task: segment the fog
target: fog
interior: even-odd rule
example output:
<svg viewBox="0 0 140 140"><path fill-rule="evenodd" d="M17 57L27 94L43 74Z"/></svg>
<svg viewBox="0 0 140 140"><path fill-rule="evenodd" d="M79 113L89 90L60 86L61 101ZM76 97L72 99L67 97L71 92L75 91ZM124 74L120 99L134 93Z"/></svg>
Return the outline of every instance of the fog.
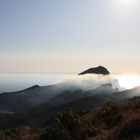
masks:
<svg viewBox="0 0 140 140"><path fill-rule="evenodd" d="M79 89L79 88L83 90L88 90L96 88L102 84L111 83L113 86L114 89L116 87L121 90L126 89L130 89L140 85L140 75L138 74L132 74L126 73L128 74L115 74L117 75L112 74L107 76L92 74L83 75L65 74L12 74L0 75L0 93L6 92L19 91L25 89L34 85L44 86L49 85L53 85L58 83L58 85L60 89L63 88L74 88Z"/></svg>
<svg viewBox="0 0 140 140"><path fill-rule="evenodd" d="M111 84L113 88L113 89L117 89L116 88L120 90L120 91L124 89L119 85L119 81L117 79L110 75L105 75L107 76L96 74L87 74L85 75L80 75L72 76L72 78L68 79L65 80L56 85L58 91L59 90L68 90L72 91L77 90L79 89L83 91L87 91L95 89L101 86L102 85L107 84Z"/></svg>

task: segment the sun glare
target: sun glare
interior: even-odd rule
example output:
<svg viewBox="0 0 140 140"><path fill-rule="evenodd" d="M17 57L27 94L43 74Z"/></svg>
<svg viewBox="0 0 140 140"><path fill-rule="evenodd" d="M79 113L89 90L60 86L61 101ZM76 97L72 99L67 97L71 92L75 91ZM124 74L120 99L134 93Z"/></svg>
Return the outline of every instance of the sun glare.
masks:
<svg viewBox="0 0 140 140"><path fill-rule="evenodd" d="M140 76L133 76L123 75L125 76L121 75L123 76L118 76L119 83L121 87L123 87L127 89L130 89L140 85Z"/></svg>
<svg viewBox="0 0 140 140"><path fill-rule="evenodd" d="M119 1L122 5L129 6L130 6L136 3L136 0L119 0Z"/></svg>
<svg viewBox="0 0 140 140"><path fill-rule="evenodd" d="M112 5L113 10L115 10L116 11L118 15L126 15L132 13L130 12L134 12L137 7L138 4L139 6L139 1L137 0L113 0L115 1L110 0L110 2Z"/></svg>

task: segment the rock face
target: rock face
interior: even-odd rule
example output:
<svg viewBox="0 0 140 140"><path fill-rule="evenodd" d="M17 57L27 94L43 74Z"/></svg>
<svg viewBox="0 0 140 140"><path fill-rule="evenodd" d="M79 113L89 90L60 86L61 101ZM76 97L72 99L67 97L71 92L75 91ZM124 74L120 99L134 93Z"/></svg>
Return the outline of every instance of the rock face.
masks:
<svg viewBox="0 0 140 140"><path fill-rule="evenodd" d="M89 69L80 73L79 74L79 75L90 74L96 74L109 75L110 73L106 68L102 66L97 66L99 67L91 68Z"/></svg>

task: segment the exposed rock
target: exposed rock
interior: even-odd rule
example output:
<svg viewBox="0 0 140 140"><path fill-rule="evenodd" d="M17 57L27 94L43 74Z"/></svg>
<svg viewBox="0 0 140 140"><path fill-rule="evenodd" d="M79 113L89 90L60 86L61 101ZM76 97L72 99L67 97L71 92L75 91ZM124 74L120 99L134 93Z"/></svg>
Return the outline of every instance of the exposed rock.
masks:
<svg viewBox="0 0 140 140"><path fill-rule="evenodd" d="M79 74L79 75L90 74L96 74L109 75L110 73L106 68L102 66L97 66L99 67L91 68L80 73Z"/></svg>

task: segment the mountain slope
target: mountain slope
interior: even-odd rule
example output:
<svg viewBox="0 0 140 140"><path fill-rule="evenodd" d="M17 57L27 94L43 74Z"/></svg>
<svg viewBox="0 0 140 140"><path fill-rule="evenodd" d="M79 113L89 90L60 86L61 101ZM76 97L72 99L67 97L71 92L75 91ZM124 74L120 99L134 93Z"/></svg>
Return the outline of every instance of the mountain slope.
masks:
<svg viewBox="0 0 140 140"><path fill-rule="evenodd" d="M109 102L105 103L102 107L94 108L90 110L83 115L79 115L68 109L63 110L56 115L49 125L47 124L43 128L38 126L34 127L25 127L21 126L13 129L5 130L1 130L0 133L0 139L5 139L5 138L13 140L45 140L47 139L52 140L56 140L61 138L61 140L68 140L69 136L70 137L72 138L69 140L139 140L140 138L140 97L134 97L134 98L117 103Z"/></svg>
<svg viewBox="0 0 140 140"><path fill-rule="evenodd" d="M59 93L57 90L56 92L55 85L51 85L53 86L43 86L45 87L34 86L30 88L17 92L4 93L0 94L0 112L4 111L3 110L7 111L16 112L28 109L43 103L46 102L47 102L53 97Z"/></svg>
<svg viewBox="0 0 140 140"><path fill-rule="evenodd" d="M95 137L87 139L90 140L132 140L139 140L140 138L140 97L134 97L134 98L120 102L116 104L112 102L109 102L105 104L101 107L91 110L89 112L82 116L82 118L84 121L88 121L92 122L93 125L100 130L100 133Z"/></svg>
<svg viewBox="0 0 140 140"><path fill-rule="evenodd" d="M111 101L116 103L128 99L132 98L132 97L140 95L140 87L137 87L133 89L125 91L119 92L113 89L111 84L105 84L107 85L103 85L98 88L94 90L88 91L81 91L79 90L74 92L70 91L69 91L67 95L67 92L59 94L54 98L50 99L50 101L49 102L45 102L36 106L18 112L13 114L0 114L0 122L1 124L0 129L7 128L5 129L10 128L25 125L34 127L35 126L43 126L48 123L50 122L50 121L57 112L63 111L64 108L70 106L73 110L79 114L82 114L88 111L93 108L101 106L105 103Z"/></svg>

